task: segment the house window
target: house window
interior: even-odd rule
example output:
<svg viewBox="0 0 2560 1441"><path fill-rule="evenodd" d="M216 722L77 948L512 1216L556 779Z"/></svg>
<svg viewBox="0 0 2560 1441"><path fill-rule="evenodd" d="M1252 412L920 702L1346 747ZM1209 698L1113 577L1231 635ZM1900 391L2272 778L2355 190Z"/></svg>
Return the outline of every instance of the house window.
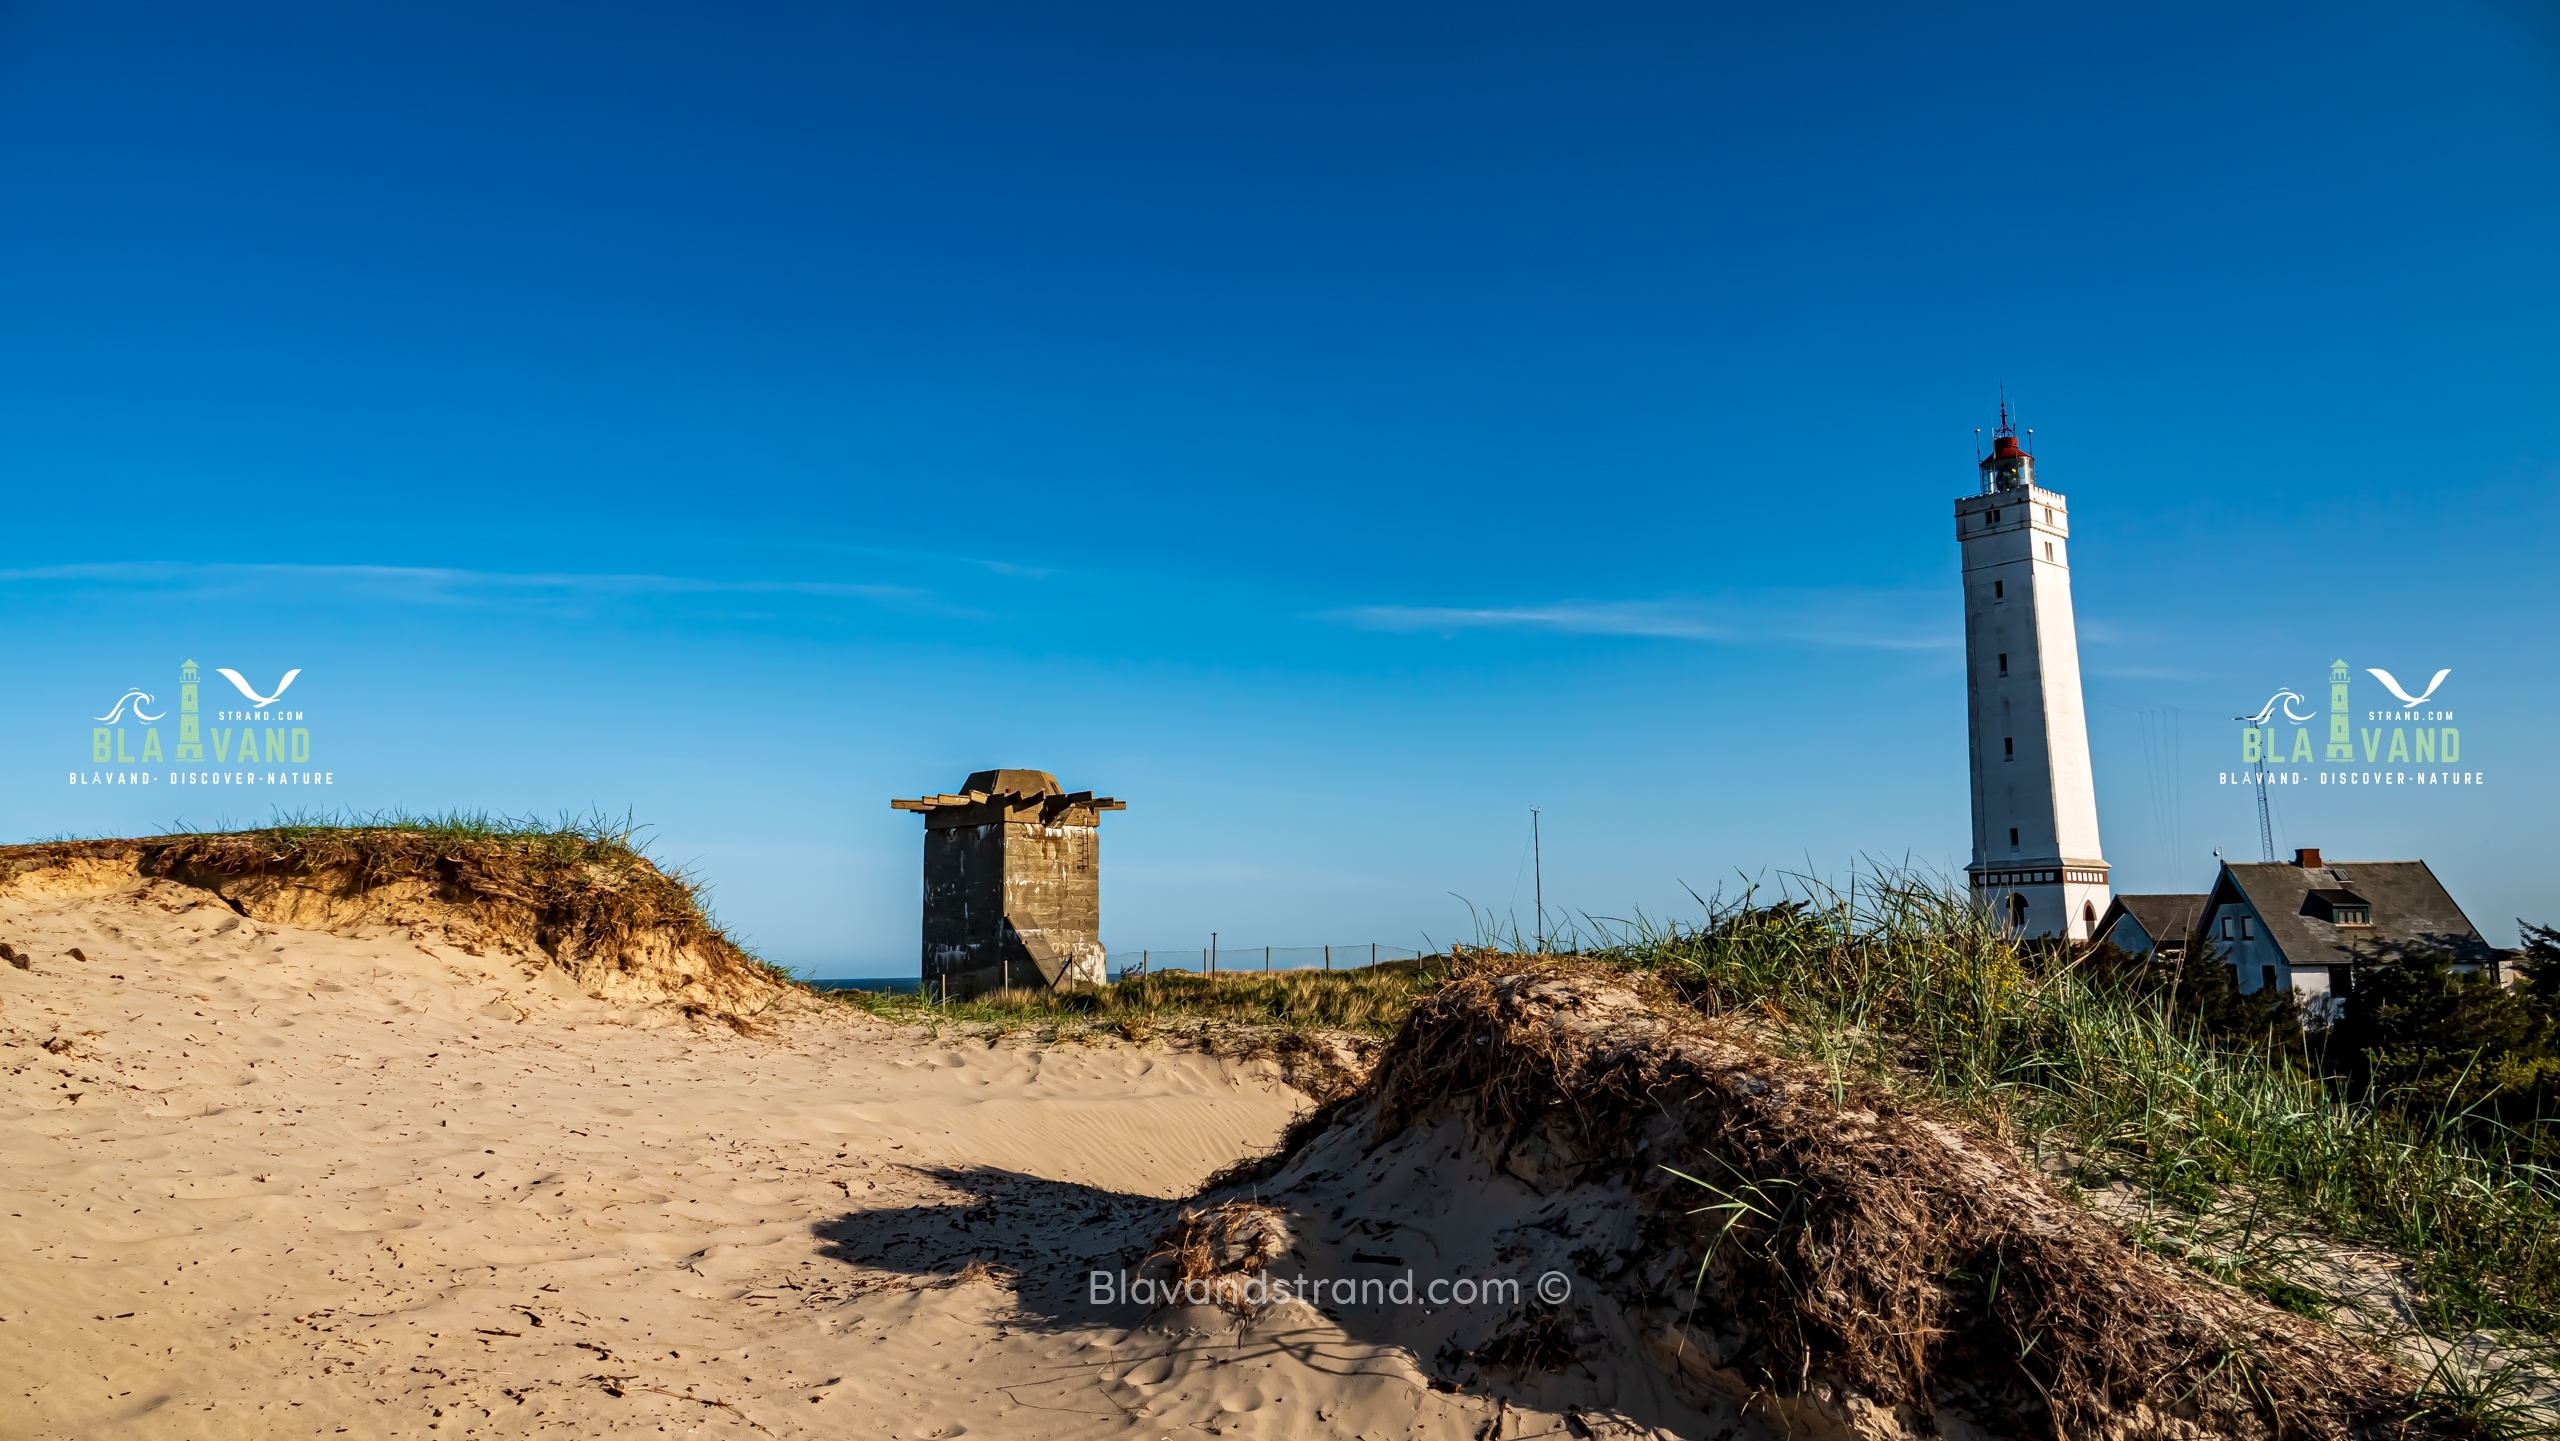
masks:
<svg viewBox="0 0 2560 1441"><path fill-rule="evenodd" d="M2014 757L2014 738L2004 737L2004 757Z"/></svg>
<svg viewBox="0 0 2560 1441"><path fill-rule="evenodd" d="M2278 979L2276 969L2273 965L2264 965L2262 969L2262 990L2271 990L2278 989Z"/></svg>
<svg viewBox="0 0 2560 1441"><path fill-rule="evenodd" d="M2339 907L2335 913L2335 923L2342 926L2371 926L2370 910L2366 907Z"/></svg>
<svg viewBox="0 0 2560 1441"><path fill-rule="evenodd" d="M2014 850L2019 846L2019 829L2014 827L2009 829L2009 843Z"/></svg>
<svg viewBox="0 0 2560 1441"><path fill-rule="evenodd" d="M1998 524L2000 512L1997 508L1991 508L1986 513L1986 526Z"/></svg>
<svg viewBox="0 0 2560 1441"><path fill-rule="evenodd" d="M2008 674L2008 657L2006 653L1998 653L1998 672L2003 675Z"/></svg>
<svg viewBox="0 0 2560 1441"><path fill-rule="evenodd" d="M1995 579L1994 591L1996 600L2004 598L2004 582Z"/></svg>

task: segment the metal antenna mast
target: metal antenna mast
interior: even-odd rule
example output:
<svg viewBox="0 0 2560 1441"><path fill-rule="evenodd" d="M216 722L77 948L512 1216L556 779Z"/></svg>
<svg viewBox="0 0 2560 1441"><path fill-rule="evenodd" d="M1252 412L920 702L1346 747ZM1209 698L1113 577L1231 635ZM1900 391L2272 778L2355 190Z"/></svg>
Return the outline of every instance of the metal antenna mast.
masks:
<svg viewBox="0 0 2560 1441"><path fill-rule="evenodd" d="M1539 808L1532 807L1533 829L1533 857L1534 901L1536 912L1537 950L1542 955L1546 951L1544 927L1542 870L1542 844L1540 835Z"/></svg>
<svg viewBox="0 0 2560 1441"><path fill-rule="evenodd" d="M2271 823L2267 765L2268 750L2272 743L2272 725L2265 727L2266 734L2260 748L2254 780L2262 846L2262 860L2271 863L2276 859ZM2255 717L2238 717L2243 721L2254 721Z"/></svg>
<svg viewBox="0 0 2560 1441"><path fill-rule="evenodd" d="M2277 858L2272 835L2268 789L2268 777L2265 758L2262 753L2256 778L2257 803L2262 845L2262 860L2272 862Z"/></svg>

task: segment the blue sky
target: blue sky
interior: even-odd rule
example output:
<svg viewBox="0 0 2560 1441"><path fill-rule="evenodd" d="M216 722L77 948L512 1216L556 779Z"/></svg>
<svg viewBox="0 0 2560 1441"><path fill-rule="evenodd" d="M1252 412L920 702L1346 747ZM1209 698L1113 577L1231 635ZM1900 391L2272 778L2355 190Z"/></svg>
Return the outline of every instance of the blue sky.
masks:
<svg viewBox="0 0 2560 1441"><path fill-rule="evenodd" d="M913 967L919 840L887 801L1023 764L1130 800L1106 825L1106 935L1116 947L1464 938L1468 906L1527 913L1527 810L1543 807L1550 905L1606 915L1682 913L1684 889L1874 857L1952 870L1968 858L1960 626L1950 514L2004 383L2075 514L2074 565L2102 823L2121 890L2201 889L2215 848L2255 856L2232 717L2347 660L2446 682L2483 787L2280 794L2278 844L2431 861L2493 940L2560 913L2549 878L2560 388L2560 20L2520 4L1917 10L1907 7L926 7L9 5L0 16L0 669L0 827L10 839L261 821L282 804L636 813L752 944L822 974ZM167 688L184 658L294 685L337 785L300 793L73 787L93 716L126 687Z"/></svg>

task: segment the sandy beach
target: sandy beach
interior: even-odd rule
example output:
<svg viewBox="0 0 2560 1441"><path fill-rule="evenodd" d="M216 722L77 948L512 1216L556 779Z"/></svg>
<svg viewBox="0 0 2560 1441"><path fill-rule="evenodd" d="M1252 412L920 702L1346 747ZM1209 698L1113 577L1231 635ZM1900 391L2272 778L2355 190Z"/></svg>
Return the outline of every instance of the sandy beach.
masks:
<svg viewBox="0 0 2560 1441"><path fill-rule="evenodd" d="M1087 1259L1136 1256L1209 1172L1270 1143L1305 1102L1270 1065L1130 1045L1053 1047L929 1036L805 1001L767 1014L748 1034L668 1008L596 1001L563 974L400 931L350 937L258 922L191 887L153 879L101 894L0 899L0 932L30 963L0 970L0 1245L0 1353L13 1437L732 1433L784 1435L1474 1434L1483 1405L1433 1391L1395 1348L1350 1341L1220 1365L1213 1336L1145 1328L1145 1310L1098 1311L1079 1325L1067 1301Z"/></svg>
<svg viewBox="0 0 2560 1441"><path fill-rule="evenodd" d="M1759 1438L2044 1435L2059 1411L2072 1435L2261 1434L2265 1405L2340 1438L2411 1416L2411 1379L2331 1330L2151 1257L1991 1136L1774 1055L1750 1033L1658 1007L1623 973L1544 959L1446 977L1377 1052L1242 1025L1185 1032L898 1025L784 984L699 915L678 881L610 847L385 833L285 840L248 834L16 847L0 858L0 1305L0 1435L38 1438L702 1434L913 1437ZM1713 1217L1801 1208L1803 1250L1726 1240ZM1753 1367L1817 1325L1840 1340L1777 1387ZM2196 1400L2237 1347L2257 1390ZM2051 1374L2023 1371L2015 1336L2035 1336ZM1719 1157L1738 1193L1679 1169Z"/></svg>

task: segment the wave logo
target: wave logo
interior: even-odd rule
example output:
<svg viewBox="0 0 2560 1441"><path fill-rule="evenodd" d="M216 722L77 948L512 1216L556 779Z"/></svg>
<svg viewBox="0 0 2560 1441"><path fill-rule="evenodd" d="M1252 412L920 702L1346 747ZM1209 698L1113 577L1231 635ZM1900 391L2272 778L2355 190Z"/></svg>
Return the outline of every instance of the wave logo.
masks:
<svg viewBox="0 0 2560 1441"><path fill-rule="evenodd" d="M2307 723L2314 717L2308 713L2296 715L2292 703L2306 699L2301 694L2288 689L2278 689L2254 715L2238 717L2246 725L2262 727L2268 725L2280 704L2285 718L2297 724Z"/></svg>
<svg viewBox="0 0 2560 1441"><path fill-rule="evenodd" d="M123 719L129 702L134 719L144 722L156 722L166 715L151 715L144 712L143 705L155 703L155 697L137 688L128 690L116 700L108 713L95 717L98 721L112 724Z"/></svg>

